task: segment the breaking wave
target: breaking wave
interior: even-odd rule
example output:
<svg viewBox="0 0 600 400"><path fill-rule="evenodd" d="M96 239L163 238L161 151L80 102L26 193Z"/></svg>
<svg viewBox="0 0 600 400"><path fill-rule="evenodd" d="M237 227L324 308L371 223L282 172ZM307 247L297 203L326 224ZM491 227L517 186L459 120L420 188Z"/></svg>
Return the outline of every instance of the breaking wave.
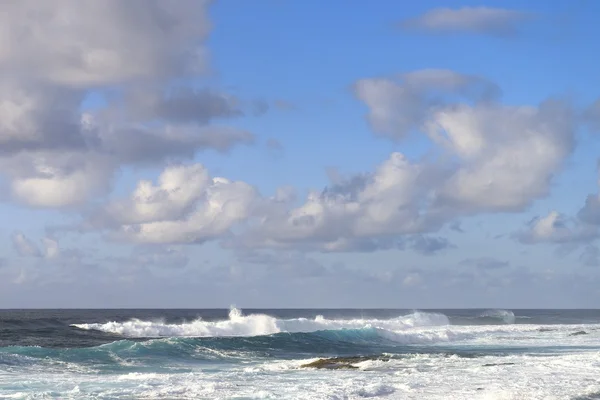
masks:
<svg viewBox="0 0 600 400"><path fill-rule="evenodd" d="M515 315L512 311L499 309L495 309L491 310L487 310L483 312L479 317L487 319L499 320L507 324L514 324L516 319Z"/></svg>
<svg viewBox="0 0 600 400"><path fill-rule="evenodd" d="M394 332L380 328L366 327L357 329L322 330L311 332L282 332L264 336L242 337L178 337L143 339L124 339L93 347L79 348L47 348L35 346L16 346L0 347L0 365L13 365L34 364L35 360L51 363L75 363L112 368L131 367L141 364L159 366L167 359L187 361L252 360L262 358L281 358L296 357L303 354L338 355L348 355L393 352L400 347L405 350L404 345L422 345L464 338L470 335L442 329L438 331L425 330Z"/></svg>
<svg viewBox="0 0 600 400"><path fill-rule="evenodd" d="M384 331L399 332L414 328L420 328L449 325L449 319L445 315L437 313L416 312L390 319L327 319L322 316L317 316L313 319L304 318L288 319L280 319L264 314L257 314L243 315L239 309L231 308L228 319L219 321L206 321L199 319L189 322L177 324L169 324L162 321L146 321L135 319L125 322L87 323L71 325L80 329L101 331L133 338L170 337L246 337L270 335L280 333L295 333L333 330L366 329L372 328Z"/></svg>

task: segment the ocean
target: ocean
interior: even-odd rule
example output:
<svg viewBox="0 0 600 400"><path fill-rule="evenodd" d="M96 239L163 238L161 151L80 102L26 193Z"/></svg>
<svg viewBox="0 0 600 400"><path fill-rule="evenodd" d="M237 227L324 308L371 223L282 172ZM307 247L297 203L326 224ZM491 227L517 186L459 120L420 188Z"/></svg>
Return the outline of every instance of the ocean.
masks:
<svg viewBox="0 0 600 400"><path fill-rule="evenodd" d="M410 399L600 399L600 310L324 310L273 309L251 310L226 310L0 310L0 399L356 399L365 398Z"/></svg>

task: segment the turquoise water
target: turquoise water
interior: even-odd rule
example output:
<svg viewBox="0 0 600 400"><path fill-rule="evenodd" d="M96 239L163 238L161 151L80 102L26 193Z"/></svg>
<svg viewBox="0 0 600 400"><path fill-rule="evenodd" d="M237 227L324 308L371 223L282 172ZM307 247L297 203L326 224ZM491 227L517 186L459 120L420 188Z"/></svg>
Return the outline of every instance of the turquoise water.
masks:
<svg viewBox="0 0 600 400"><path fill-rule="evenodd" d="M0 311L0 398L95 398L99 399L140 398L296 398L331 399L374 397L393 398L447 398L450 392L456 398L596 398L600 392L600 311L593 310L287 310L8 310ZM319 358L365 356L345 370L322 370L302 366Z"/></svg>

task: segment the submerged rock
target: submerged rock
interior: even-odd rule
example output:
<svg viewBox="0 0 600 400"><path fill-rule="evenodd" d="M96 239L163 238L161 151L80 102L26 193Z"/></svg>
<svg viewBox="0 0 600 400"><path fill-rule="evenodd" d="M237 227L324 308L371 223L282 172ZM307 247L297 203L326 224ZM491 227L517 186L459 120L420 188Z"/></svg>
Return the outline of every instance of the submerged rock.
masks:
<svg viewBox="0 0 600 400"><path fill-rule="evenodd" d="M569 334L569 336L576 336L589 334L585 331L579 331Z"/></svg>
<svg viewBox="0 0 600 400"><path fill-rule="evenodd" d="M320 359L300 366L302 368L332 369L358 369L358 367L354 365L361 362L370 360L389 361L389 358L377 356L358 356L354 357L337 357Z"/></svg>

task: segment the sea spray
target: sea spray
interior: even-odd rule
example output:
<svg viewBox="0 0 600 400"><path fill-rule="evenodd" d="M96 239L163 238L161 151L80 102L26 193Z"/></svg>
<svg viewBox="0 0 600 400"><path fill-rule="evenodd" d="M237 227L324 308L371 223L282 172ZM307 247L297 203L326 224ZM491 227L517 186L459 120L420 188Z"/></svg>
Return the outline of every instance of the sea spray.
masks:
<svg viewBox="0 0 600 400"><path fill-rule="evenodd" d="M123 322L112 322L89 324L73 324L72 326L82 329L100 331L122 335L128 337L211 337L268 335L283 332L311 332L323 330L377 328L393 331L400 331L412 328L449 325L449 320L445 315L437 313L416 312L390 319L327 319L320 315L312 319L304 318L280 319L264 314L257 314L243 315L240 309L232 308L229 314L229 319L220 321L206 321L199 319L194 321L176 324L169 324L162 321L146 321L135 319Z"/></svg>

